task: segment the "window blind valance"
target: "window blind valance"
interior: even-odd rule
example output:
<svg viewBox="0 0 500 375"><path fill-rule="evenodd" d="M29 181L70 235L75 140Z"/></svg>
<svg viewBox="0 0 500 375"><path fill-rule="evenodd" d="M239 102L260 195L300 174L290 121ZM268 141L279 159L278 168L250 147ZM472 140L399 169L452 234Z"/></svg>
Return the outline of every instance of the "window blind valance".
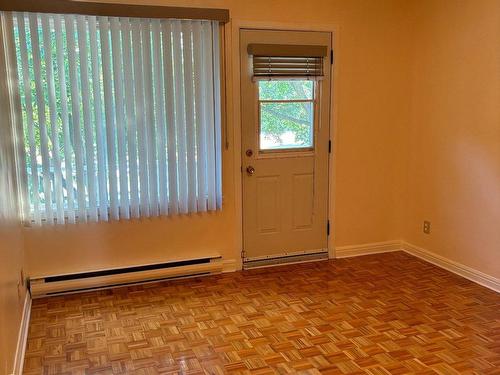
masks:
<svg viewBox="0 0 500 375"><path fill-rule="evenodd" d="M92 2L88 1L58 0L43 1L39 0L0 0L0 11L48 13L59 14L91 15L96 16L121 17L151 18L170 19L182 19L205 20L218 21L224 23L229 22L229 9L178 7L146 5L107 3Z"/></svg>
<svg viewBox="0 0 500 375"><path fill-rule="evenodd" d="M275 77L319 77L323 76L323 62L324 58L327 54L328 46L310 45L288 45L266 44L250 44L247 50L249 54L253 56L253 73L254 77L270 78Z"/></svg>

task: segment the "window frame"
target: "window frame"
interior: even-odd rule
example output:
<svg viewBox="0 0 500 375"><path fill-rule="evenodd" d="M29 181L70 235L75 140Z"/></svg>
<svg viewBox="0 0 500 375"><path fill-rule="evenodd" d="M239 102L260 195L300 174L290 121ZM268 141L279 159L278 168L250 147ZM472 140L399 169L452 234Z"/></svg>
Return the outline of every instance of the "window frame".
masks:
<svg viewBox="0 0 500 375"><path fill-rule="evenodd" d="M320 79L315 79L309 76L295 77L254 78L256 111L257 113L256 117L257 123L256 130L257 132L255 149L258 150L256 157L261 158L284 157L307 156L315 154L317 133L319 124L318 111L319 111ZM305 147L288 147L269 149L262 149L260 140L261 132L261 107L262 103L293 103L297 102L301 103L305 102L313 104L312 139L312 145ZM306 81L313 81L312 99L274 100L267 99L261 100L260 98L258 85L259 81L293 81L291 80Z"/></svg>

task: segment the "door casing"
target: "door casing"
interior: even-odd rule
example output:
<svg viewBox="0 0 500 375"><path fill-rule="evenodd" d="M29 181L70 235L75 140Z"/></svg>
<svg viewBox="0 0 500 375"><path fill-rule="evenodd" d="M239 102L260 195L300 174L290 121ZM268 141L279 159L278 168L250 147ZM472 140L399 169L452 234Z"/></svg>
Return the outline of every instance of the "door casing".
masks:
<svg viewBox="0 0 500 375"><path fill-rule="evenodd" d="M224 41L226 54L224 60L227 67L226 73L227 85L227 98L228 118L234 125L228 129L228 138L231 143L233 158L234 188L233 192L235 203L236 234L233 260L227 260L227 262L235 265L230 268L242 270L243 266L241 254L243 247L243 202L242 197L241 122L240 79L240 56L239 35L241 29L261 29L295 31L324 31L332 33L332 49L334 53L334 61L331 67L330 125L330 136L332 143L332 150L330 154L329 171L329 200L328 215L331 225L330 237L328 235L328 254L330 259L335 259L335 238L334 234L335 222L335 201L336 179L335 167L336 157L338 112L337 108L338 98L336 81L338 81L338 67L341 56L338 51L340 28L338 23L304 23L300 24L287 22L257 21L236 19L232 19L229 23L225 25L225 31Z"/></svg>

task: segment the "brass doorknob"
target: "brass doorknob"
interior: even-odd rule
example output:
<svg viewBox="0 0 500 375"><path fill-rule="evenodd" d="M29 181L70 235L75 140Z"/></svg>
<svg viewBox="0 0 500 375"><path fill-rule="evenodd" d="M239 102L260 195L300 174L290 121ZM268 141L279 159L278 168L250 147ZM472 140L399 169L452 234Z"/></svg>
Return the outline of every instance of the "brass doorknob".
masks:
<svg viewBox="0 0 500 375"><path fill-rule="evenodd" d="M255 168L252 166L248 166L246 169L247 174L250 176L252 176L255 172Z"/></svg>

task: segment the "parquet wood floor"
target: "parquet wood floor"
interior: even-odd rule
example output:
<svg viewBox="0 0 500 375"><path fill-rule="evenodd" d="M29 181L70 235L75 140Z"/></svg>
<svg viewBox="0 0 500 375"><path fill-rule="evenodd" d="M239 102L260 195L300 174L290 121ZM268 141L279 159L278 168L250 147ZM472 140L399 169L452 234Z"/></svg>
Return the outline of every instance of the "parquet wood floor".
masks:
<svg viewBox="0 0 500 375"><path fill-rule="evenodd" d="M36 300L33 303L24 374L221 374L225 373L252 374L296 373L309 374L500 374L500 295L404 253L399 252L346 259L254 270L203 278L181 280Z"/></svg>

